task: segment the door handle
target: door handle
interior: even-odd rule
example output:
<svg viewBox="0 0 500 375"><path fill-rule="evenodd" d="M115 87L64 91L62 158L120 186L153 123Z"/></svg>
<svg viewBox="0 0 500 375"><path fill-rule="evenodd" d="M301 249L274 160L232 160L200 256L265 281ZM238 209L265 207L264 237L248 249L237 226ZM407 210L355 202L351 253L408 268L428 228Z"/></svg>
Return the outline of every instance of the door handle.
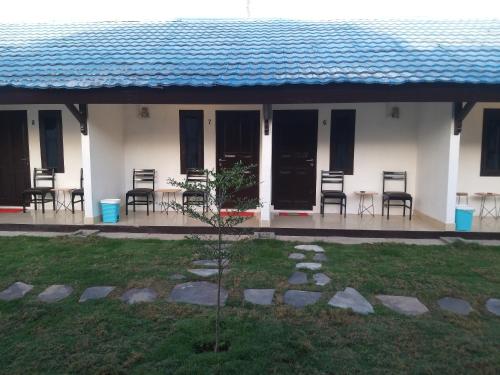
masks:
<svg viewBox="0 0 500 375"><path fill-rule="evenodd" d="M306 162L312 162L316 161L312 158L310 159L306 159Z"/></svg>

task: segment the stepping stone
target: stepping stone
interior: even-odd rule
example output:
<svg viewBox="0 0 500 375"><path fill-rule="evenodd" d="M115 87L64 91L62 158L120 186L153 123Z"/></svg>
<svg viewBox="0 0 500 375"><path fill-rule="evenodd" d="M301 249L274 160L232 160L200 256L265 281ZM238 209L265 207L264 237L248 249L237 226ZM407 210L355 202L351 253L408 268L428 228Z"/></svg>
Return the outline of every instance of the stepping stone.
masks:
<svg viewBox="0 0 500 375"><path fill-rule="evenodd" d="M318 253L314 255L313 260L317 262L320 262L327 261L327 258L325 254L321 253Z"/></svg>
<svg viewBox="0 0 500 375"><path fill-rule="evenodd" d="M253 304L262 305L271 305L275 291L275 289L245 289L244 292L244 300Z"/></svg>
<svg viewBox="0 0 500 375"><path fill-rule="evenodd" d="M314 279L316 285L320 286L324 286L330 283L331 281L331 280L328 276L323 273L317 273L313 275L313 279Z"/></svg>
<svg viewBox="0 0 500 375"><path fill-rule="evenodd" d="M303 251L310 251L318 253L324 253L324 249L320 246L316 245L299 245L295 246L295 249Z"/></svg>
<svg viewBox="0 0 500 375"><path fill-rule="evenodd" d="M38 295L38 300L42 302L50 303L57 302L67 297L72 294L73 288L69 286L63 285L51 285Z"/></svg>
<svg viewBox="0 0 500 375"><path fill-rule="evenodd" d="M415 297L397 296L387 295L377 295L376 298L381 301L383 305L384 305L390 309L404 315L411 316L415 316L423 314L429 311L427 307L423 304Z"/></svg>
<svg viewBox="0 0 500 375"><path fill-rule="evenodd" d="M445 297L438 300L438 304L441 309L457 314L465 316L469 314L472 310L471 305L466 300L449 297Z"/></svg>
<svg viewBox="0 0 500 375"><path fill-rule="evenodd" d="M170 280L182 280L186 278L187 277L181 274L174 274L169 277Z"/></svg>
<svg viewBox="0 0 500 375"><path fill-rule="evenodd" d="M0 300L7 301L15 300L18 299L22 298L26 294L33 289L33 286L22 282L15 282L6 289L1 292L0 293Z"/></svg>
<svg viewBox="0 0 500 375"><path fill-rule="evenodd" d="M209 306L215 306L217 303L217 284L204 281L199 282L191 282L180 284L175 286L167 300L171 302L177 302ZM228 297L228 293L225 288L221 288L221 304L223 307Z"/></svg>
<svg viewBox="0 0 500 375"><path fill-rule="evenodd" d="M81 296L79 300L79 302L85 302L89 300L95 300L104 298L108 296L115 288L116 287L110 286L98 286L94 287L90 287L85 290Z"/></svg>
<svg viewBox="0 0 500 375"><path fill-rule="evenodd" d="M192 262L194 264L193 265L205 267L218 267L218 261L215 259L204 259L202 260L196 260ZM225 267L229 263L227 259L224 259L222 263Z"/></svg>
<svg viewBox="0 0 500 375"><path fill-rule="evenodd" d="M297 260L301 260L305 259L306 256L304 254L300 253L292 253L287 257L290 259Z"/></svg>
<svg viewBox="0 0 500 375"><path fill-rule="evenodd" d="M314 271L319 270L321 269L322 265L321 263L303 262L299 263L297 263L296 266L297 269L306 269Z"/></svg>
<svg viewBox="0 0 500 375"><path fill-rule="evenodd" d="M292 306L296 308L302 308L308 305L314 304L321 298L322 292L315 292L295 290L287 290L284 295L284 303Z"/></svg>
<svg viewBox="0 0 500 375"><path fill-rule="evenodd" d="M205 277L210 277L214 276L218 274L218 269L188 269L188 272L192 273L198 276ZM224 269L223 272L224 274L228 272L229 271L228 269Z"/></svg>
<svg viewBox="0 0 500 375"><path fill-rule="evenodd" d="M486 301L486 307L488 311L495 315L500 316L500 299L492 298L491 298Z"/></svg>
<svg viewBox="0 0 500 375"><path fill-rule="evenodd" d="M344 309L350 309L355 312L361 314L365 315L374 313L373 307L357 290L353 288L348 287L341 291L337 292L332 299L328 302L328 305Z"/></svg>
<svg viewBox="0 0 500 375"><path fill-rule="evenodd" d="M293 273L288 280L288 283L293 285L304 284L308 282L307 278L307 274L303 272L297 271Z"/></svg>
<svg viewBox="0 0 500 375"><path fill-rule="evenodd" d="M153 289L147 288L134 288L125 292L120 298L124 302L128 304L145 303L149 302L153 302L157 297L157 293Z"/></svg>

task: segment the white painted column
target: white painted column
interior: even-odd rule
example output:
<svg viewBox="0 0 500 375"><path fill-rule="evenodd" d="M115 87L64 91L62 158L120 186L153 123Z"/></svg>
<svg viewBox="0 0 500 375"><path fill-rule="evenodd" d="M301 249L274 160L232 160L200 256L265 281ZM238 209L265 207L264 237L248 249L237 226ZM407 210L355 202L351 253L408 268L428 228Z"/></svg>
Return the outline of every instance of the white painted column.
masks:
<svg viewBox="0 0 500 375"><path fill-rule="evenodd" d="M459 156L460 136L453 135L454 129L452 103L422 103L419 107L419 118L417 122L417 181L415 201L415 209L420 213L447 225L452 229L454 222L454 215L458 178Z"/></svg>
<svg viewBox="0 0 500 375"><path fill-rule="evenodd" d="M82 164L84 176L84 185L85 199L84 206L86 224L100 221L100 200L107 198L122 198L123 205L124 187L124 179L123 175L124 163L124 136L123 107L119 105L89 105L88 116L88 135L82 135L81 145L82 149Z"/></svg>
<svg viewBox="0 0 500 375"><path fill-rule="evenodd" d="M264 110L263 108L261 119L261 136L260 159L260 181L259 198L261 203L260 218L260 222L261 226L270 226L271 220L271 203L272 181L272 114L269 115L268 124L268 134L266 134L265 127L266 129Z"/></svg>

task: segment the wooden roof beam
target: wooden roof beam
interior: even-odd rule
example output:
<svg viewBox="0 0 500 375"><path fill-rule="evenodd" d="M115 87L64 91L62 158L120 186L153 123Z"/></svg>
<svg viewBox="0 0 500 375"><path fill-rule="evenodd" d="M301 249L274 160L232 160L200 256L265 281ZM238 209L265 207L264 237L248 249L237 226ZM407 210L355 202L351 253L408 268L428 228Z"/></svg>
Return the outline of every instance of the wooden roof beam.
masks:
<svg viewBox="0 0 500 375"><path fill-rule="evenodd" d="M88 119L88 105L86 104L80 104L79 103L78 108L73 104L65 104L68 109L73 115L76 118L80 125L80 130L83 135L87 135L88 133L88 127L87 123Z"/></svg>
<svg viewBox="0 0 500 375"><path fill-rule="evenodd" d="M464 104L461 102L454 102L453 110L454 118L454 135L458 135L461 133L462 129L462 125L463 121L471 110L472 110L476 103L477 102L467 102Z"/></svg>

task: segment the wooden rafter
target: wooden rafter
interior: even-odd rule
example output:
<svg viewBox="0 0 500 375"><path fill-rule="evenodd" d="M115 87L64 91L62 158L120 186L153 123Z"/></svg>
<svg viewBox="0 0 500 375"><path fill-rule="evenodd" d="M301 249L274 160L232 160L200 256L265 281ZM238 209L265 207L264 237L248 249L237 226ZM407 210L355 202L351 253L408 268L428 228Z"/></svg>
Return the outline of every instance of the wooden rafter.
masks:
<svg viewBox="0 0 500 375"><path fill-rule="evenodd" d="M87 124L88 116L88 108L87 104L80 104L79 103L78 108L73 104L65 104L69 111L70 111L80 124L80 128L81 132L84 136L88 134L88 128Z"/></svg>
<svg viewBox="0 0 500 375"><path fill-rule="evenodd" d="M461 102L456 102L455 101L453 110L454 118L454 133L455 135L459 135L461 133L462 129L462 125L463 121L468 114L472 109L476 103L477 102L467 102L464 104Z"/></svg>

